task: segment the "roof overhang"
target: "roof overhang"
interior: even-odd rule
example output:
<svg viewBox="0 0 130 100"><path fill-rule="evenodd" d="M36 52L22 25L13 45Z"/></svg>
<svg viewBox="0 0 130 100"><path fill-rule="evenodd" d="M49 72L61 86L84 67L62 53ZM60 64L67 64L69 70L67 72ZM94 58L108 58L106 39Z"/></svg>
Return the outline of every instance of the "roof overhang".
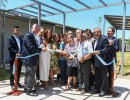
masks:
<svg viewBox="0 0 130 100"><path fill-rule="evenodd" d="M104 15L105 19L117 30L122 30L123 22L123 16L109 15ZM125 23L126 27L125 25L125 30L130 30L130 16L126 16L126 21L125 19L126 25Z"/></svg>
<svg viewBox="0 0 130 100"><path fill-rule="evenodd" d="M50 0L50 2L54 3L53 5L51 4L46 3L45 1L37 0L29 0L33 2L32 3L18 7L11 9L6 10L7 13L11 13L20 14L28 17L33 16L37 17L38 15L39 6L37 5L41 5L41 7L40 12L41 10L41 17L44 17L57 15L66 14L70 13L83 11L95 9L108 7L122 5L125 3L126 4L130 4L130 0L123 0L113 1L115 0L108 2L104 0L99 0L93 1L87 0L89 1L85 0L84 1L78 0L70 0L70 2L75 3L77 3L79 7L76 6L76 7L73 6L68 4L67 1L57 0ZM65 8L70 10L65 10L58 8L55 4L60 5L58 6L63 7ZM42 7L46 7L46 9L43 9ZM97 4L93 5L96 1ZM50 9L52 10L49 10Z"/></svg>

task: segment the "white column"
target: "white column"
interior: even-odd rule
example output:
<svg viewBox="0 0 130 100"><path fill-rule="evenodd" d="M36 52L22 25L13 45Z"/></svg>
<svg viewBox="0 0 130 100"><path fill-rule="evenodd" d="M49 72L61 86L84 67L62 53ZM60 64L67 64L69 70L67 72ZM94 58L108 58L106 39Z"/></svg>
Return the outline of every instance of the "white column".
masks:
<svg viewBox="0 0 130 100"><path fill-rule="evenodd" d="M55 25L53 25L53 34L55 34Z"/></svg>
<svg viewBox="0 0 130 100"><path fill-rule="evenodd" d="M65 33L65 27L66 17L65 13L63 13L63 33Z"/></svg>
<svg viewBox="0 0 130 100"><path fill-rule="evenodd" d="M29 32L31 32L31 17L29 20Z"/></svg>
<svg viewBox="0 0 130 100"><path fill-rule="evenodd" d="M103 30L103 35L105 35L105 17L104 15L104 19Z"/></svg>
<svg viewBox="0 0 130 100"><path fill-rule="evenodd" d="M125 41L125 26L126 12L126 4L124 2L123 7L123 21L122 34L122 46L121 59L121 76L123 76L124 68L124 55Z"/></svg>
<svg viewBox="0 0 130 100"><path fill-rule="evenodd" d="M41 5L42 4L38 3L38 25L41 25Z"/></svg>

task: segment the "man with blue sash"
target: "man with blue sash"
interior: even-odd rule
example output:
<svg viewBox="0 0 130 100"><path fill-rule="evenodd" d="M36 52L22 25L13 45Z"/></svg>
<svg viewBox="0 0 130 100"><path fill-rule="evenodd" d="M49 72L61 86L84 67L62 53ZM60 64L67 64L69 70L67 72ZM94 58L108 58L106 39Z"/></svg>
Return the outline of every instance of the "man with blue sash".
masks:
<svg viewBox="0 0 130 100"><path fill-rule="evenodd" d="M34 96L38 96L38 95L36 92L35 94L36 89L35 91L33 90L32 89L35 84L35 76L36 68L38 61L39 55L31 56L29 56L37 53L40 53L41 51L45 52L46 50L46 48L39 48L38 45L37 35L40 31L40 27L41 28L39 25L35 24L32 26L32 32L28 33L24 36L23 47L22 55L23 57L27 56L29 57L24 59L25 67L26 68L25 71L25 78L24 82L25 86L24 91L25 93L26 91L27 95Z"/></svg>
<svg viewBox="0 0 130 100"><path fill-rule="evenodd" d="M108 89L107 82L108 84L107 79L108 66L107 65L103 65L101 61L96 55L100 56L106 63L107 61L106 53L108 52L108 45L109 45L107 37L106 37L102 35L101 34L101 30L98 28L94 28L94 35L95 39L94 44L93 61L93 64L95 68L95 88L94 93L99 93L100 98L101 96L105 96L107 93Z"/></svg>

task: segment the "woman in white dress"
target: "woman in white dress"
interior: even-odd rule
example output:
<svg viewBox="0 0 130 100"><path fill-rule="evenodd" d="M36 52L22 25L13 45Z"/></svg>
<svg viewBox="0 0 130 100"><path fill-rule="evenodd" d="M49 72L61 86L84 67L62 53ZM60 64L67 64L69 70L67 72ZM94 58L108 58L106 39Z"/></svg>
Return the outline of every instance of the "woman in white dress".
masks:
<svg viewBox="0 0 130 100"><path fill-rule="evenodd" d="M48 90L48 83L49 77L50 63L50 52L48 49L47 52L41 52L39 56L39 69L40 79L43 83L44 85L44 89ZM43 47L50 48L48 44L47 43L46 39L43 39L42 44L41 46L40 44L40 48L45 48Z"/></svg>

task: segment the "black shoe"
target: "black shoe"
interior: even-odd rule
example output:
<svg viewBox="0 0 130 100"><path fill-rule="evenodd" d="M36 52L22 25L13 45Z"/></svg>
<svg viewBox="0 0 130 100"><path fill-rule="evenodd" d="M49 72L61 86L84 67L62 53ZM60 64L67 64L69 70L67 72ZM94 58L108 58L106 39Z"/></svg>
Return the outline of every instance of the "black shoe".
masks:
<svg viewBox="0 0 130 100"><path fill-rule="evenodd" d="M27 93L28 92L27 88L24 88L24 93ZM35 90L31 90L29 91L35 93L37 91Z"/></svg>
<svg viewBox="0 0 130 100"><path fill-rule="evenodd" d="M101 92L98 90L94 90L94 92L93 90L91 94L97 94Z"/></svg>
<svg viewBox="0 0 130 100"><path fill-rule="evenodd" d="M65 85L65 82L64 81L60 81L60 83L61 85Z"/></svg>
<svg viewBox="0 0 130 100"><path fill-rule="evenodd" d="M19 83L18 86L19 88L23 88L24 86Z"/></svg>
<svg viewBox="0 0 130 100"><path fill-rule="evenodd" d="M27 93L27 88L24 87L24 93Z"/></svg>
<svg viewBox="0 0 130 100"><path fill-rule="evenodd" d="M101 92L100 94L99 92L99 97L101 97L106 96L105 92Z"/></svg>
<svg viewBox="0 0 130 100"><path fill-rule="evenodd" d="M34 93L37 91L35 89L31 91Z"/></svg>
<svg viewBox="0 0 130 100"><path fill-rule="evenodd" d="M33 92L27 92L27 95L32 96L38 96L38 94Z"/></svg>

